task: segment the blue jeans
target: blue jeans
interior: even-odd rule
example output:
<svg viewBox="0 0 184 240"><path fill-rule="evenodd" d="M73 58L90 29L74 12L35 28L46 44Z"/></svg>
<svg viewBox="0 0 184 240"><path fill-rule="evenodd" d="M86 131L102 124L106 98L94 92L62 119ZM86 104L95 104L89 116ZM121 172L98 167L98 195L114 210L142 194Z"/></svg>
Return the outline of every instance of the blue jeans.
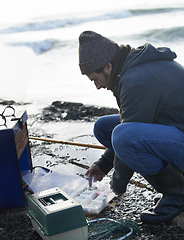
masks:
<svg viewBox="0 0 184 240"><path fill-rule="evenodd" d="M167 163L175 167L179 170L184 172L184 133L175 127L156 124L133 122L125 123L121 124L119 115L109 115L101 117L97 120L94 126L94 134L97 139L101 143L106 147L113 150L123 163L125 164L133 170L145 176L155 174L164 168Z"/></svg>

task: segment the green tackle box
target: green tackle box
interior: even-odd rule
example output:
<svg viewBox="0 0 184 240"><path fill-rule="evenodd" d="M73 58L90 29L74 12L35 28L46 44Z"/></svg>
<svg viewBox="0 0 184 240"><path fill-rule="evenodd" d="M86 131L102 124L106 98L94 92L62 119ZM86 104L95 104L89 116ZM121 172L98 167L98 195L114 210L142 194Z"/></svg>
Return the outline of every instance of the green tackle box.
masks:
<svg viewBox="0 0 184 240"><path fill-rule="evenodd" d="M65 240L69 240L73 239L78 240L88 240L88 233L87 222L82 207L69 196L58 188L55 188L43 191L33 194L28 195L28 209L27 214L30 218L34 228L43 239L48 240L58 240L60 239Z"/></svg>

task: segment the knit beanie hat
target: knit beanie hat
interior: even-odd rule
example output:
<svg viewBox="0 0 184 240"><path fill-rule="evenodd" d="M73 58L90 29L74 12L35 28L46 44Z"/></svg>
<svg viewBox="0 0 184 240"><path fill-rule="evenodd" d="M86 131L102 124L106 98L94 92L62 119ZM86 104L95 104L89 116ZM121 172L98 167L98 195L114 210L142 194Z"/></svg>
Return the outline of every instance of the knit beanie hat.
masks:
<svg viewBox="0 0 184 240"><path fill-rule="evenodd" d="M113 60L113 58L117 52L119 48L118 44L111 40L99 34L92 31L84 31L79 37L79 66L82 74L88 74L100 69L104 67Z"/></svg>

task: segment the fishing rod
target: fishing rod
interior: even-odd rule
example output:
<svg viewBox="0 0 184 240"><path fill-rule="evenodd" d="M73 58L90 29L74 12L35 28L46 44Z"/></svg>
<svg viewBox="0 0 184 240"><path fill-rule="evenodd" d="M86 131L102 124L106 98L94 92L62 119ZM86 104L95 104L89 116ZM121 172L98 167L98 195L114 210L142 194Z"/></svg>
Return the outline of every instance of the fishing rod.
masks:
<svg viewBox="0 0 184 240"><path fill-rule="evenodd" d="M91 144L87 144L74 142L64 141L50 139L46 139L34 137L29 137L30 140L45 141L45 142L56 143L64 144L68 145L72 145L84 147L92 148L103 149L107 149L103 146ZM146 188L151 191L154 191L145 184L139 182L132 179L128 182L130 183L137 186L138 187L142 188ZM90 168L89 167L89 166L78 163L76 163L76 162L72 160L71 163L72 163L86 169Z"/></svg>
<svg viewBox="0 0 184 240"><path fill-rule="evenodd" d="M35 137L29 137L30 140L45 141L43 142L57 143L69 145L73 145L78 146L92 148L103 149L107 149L103 146L92 144L78 143L76 142L64 141L51 139L47 139Z"/></svg>

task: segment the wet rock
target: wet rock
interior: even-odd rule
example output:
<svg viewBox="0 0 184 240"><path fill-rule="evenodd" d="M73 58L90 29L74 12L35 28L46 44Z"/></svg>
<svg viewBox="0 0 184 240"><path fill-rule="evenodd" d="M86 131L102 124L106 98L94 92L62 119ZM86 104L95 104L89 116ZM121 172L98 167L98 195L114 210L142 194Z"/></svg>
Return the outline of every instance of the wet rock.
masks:
<svg viewBox="0 0 184 240"><path fill-rule="evenodd" d="M42 115L41 119L45 121L46 122L51 121L70 120L77 120L90 121L94 121L97 117L110 114L118 114L118 109L114 108L110 108L94 106L87 106L81 103L67 102L59 101L55 101L48 107L43 109Z"/></svg>
<svg viewBox="0 0 184 240"><path fill-rule="evenodd" d="M0 105L14 105L15 103L15 101L13 100L4 100L0 99Z"/></svg>
<svg viewBox="0 0 184 240"><path fill-rule="evenodd" d="M0 105L4 105L5 106L12 105L10 106L15 105L27 105L31 103L26 102L16 102L13 100L6 100L0 99Z"/></svg>

